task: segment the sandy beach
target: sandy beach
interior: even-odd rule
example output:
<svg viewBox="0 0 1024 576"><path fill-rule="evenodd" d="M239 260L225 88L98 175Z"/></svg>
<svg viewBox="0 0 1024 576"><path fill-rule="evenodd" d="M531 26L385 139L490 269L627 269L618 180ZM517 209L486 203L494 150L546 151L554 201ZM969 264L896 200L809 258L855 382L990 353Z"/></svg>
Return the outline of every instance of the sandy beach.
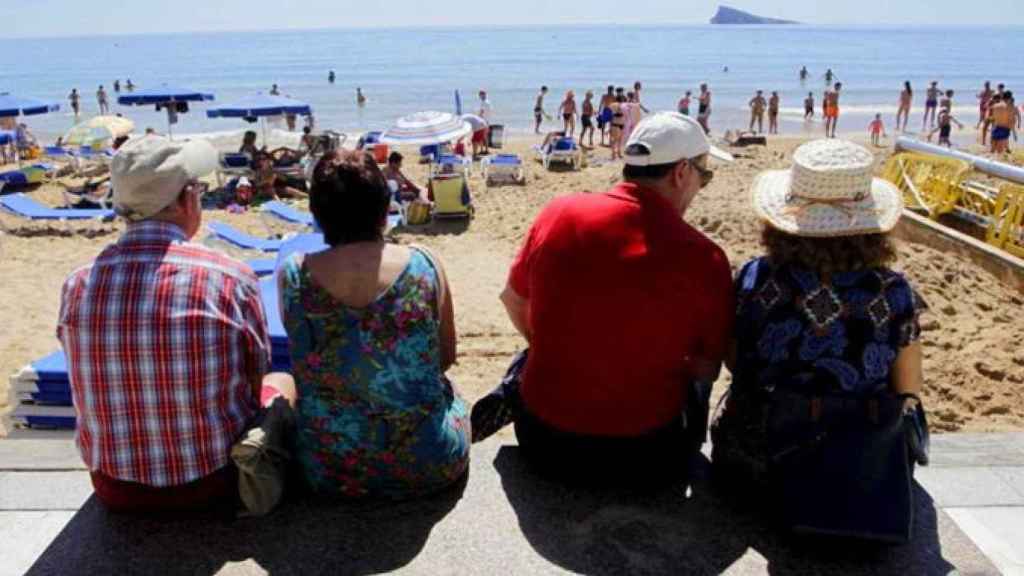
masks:
<svg viewBox="0 0 1024 576"><path fill-rule="evenodd" d="M925 355L924 399L935 431L998 431L1024 428L1024 352L1018 346L1024 339L1024 320L1020 315L1024 298L976 266L923 245L900 244L898 268L904 271L931 307L923 319ZM584 171L545 171L539 163L527 162L525 186L486 187L477 173L470 179L477 211L468 228L453 223L398 231L394 238L400 243L421 243L437 251L447 265L455 303L459 342L458 364L449 374L468 401L476 400L497 384L513 354L525 344L514 330L498 300L510 262L535 215L553 197L578 192L601 192L618 181L622 164L606 162L607 150L598 148ZM0 215L6 233L0 236L0 271L5 295L0 301L0 374L4 377L59 346L54 335L62 281L69 272L86 263L120 234L124 224L88 225L37 225ZM737 150L737 163L718 167L715 180L699 197L685 218L726 249L734 270L759 252L760 225L748 203L748 186L760 170L787 167L789 156L803 138L773 138L768 147ZM206 220L222 220L257 234L268 234L268 226L257 211L235 216L220 210L208 210ZM30 193L41 202L60 206L62 199L59 187L45 186ZM406 174L419 182L426 182L426 166L406 161ZM512 142L506 149L529 156L531 139ZM716 397L724 391L729 379L725 371L716 386ZM6 396L6 378L0 378L0 407ZM252 258L260 254L236 252L236 256ZM288 232L287 226L275 226L275 232ZM880 161L888 153L880 149Z"/></svg>

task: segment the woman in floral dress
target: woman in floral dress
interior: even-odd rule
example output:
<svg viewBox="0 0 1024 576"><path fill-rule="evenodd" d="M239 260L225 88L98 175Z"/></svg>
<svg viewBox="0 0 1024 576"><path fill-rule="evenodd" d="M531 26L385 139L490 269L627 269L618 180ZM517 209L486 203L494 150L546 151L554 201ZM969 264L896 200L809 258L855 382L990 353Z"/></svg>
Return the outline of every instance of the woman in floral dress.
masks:
<svg viewBox="0 0 1024 576"><path fill-rule="evenodd" d="M458 481L468 468L469 429L467 407L443 373L455 362L454 311L441 263L425 250L389 244L382 239L391 195L382 173L368 155L340 150L324 157L315 169L310 199L311 209L330 249L303 257L296 254L284 263L278 277L282 310L298 392L296 454L307 483L317 493L354 497L406 498L435 491Z"/></svg>

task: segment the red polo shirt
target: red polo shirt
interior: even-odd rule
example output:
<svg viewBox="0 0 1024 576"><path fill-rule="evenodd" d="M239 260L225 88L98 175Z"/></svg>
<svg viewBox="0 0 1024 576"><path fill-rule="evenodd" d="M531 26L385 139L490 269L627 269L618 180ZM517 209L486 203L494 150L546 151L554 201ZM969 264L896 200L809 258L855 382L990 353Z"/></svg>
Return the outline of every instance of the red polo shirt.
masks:
<svg viewBox="0 0 1024 576"><path fill-rule="evenodd" d="M724 356L734 313L731 273L725 253L705 236L684 222L670 202L659 194L628 182L602 194L579 194L551 201L538 217L512 267L508 281L515 292L529 301L532 342L521 389L526 410L554 428L579 434L605 436L637 436L661 427L679 416L685 404L686 383L697 374L700 366L717 366Z"/></svg>

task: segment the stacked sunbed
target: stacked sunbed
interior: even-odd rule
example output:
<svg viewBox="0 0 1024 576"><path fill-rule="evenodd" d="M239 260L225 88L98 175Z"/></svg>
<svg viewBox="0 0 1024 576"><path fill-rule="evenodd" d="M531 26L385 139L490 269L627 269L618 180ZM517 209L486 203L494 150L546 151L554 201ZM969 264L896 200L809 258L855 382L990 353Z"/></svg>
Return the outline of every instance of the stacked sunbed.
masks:
<svg viewBox="0 0 1024 576"><path fill-rule="evenodd" d="M76 425L66 358L63 352L58 351L30 364L13 375L10 380L11 402L17 404L12 416L13 423L35 429L73 429ZM260 283L261 293L267 318L272 352L272 371L289 371L291 366L288 348L288 340L280 316L275 278L270 276L262 279Z"/></svg>

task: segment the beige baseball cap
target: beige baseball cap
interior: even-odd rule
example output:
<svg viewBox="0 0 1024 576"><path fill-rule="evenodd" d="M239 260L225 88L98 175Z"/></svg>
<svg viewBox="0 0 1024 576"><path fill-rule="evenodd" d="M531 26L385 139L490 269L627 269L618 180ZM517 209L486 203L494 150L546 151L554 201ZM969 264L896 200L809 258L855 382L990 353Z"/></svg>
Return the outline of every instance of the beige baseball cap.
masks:
<svg viewBox="0 0 1024 576"><path fill-rule="evenodd" d="M191 181L211 173L216 169L218 156L215 148L206 140L173 141L161 136L149 135L131 140L119 148L111 163L111 182L113 190L113 204L117 213L129 220L136 221L152 217L174 202L184 187Z"/></svg>
<svg viewBox="0 0 1024 576"><path fill-rule="evenodd" d="M711 144L704 130L698 122L692 118L676 112L658 112L641 120L634 129L625 147L624 160L627 165L642 166L669 164L685 159L695 159L707 153L720 160L731 162L734 157Z"/></svg>

